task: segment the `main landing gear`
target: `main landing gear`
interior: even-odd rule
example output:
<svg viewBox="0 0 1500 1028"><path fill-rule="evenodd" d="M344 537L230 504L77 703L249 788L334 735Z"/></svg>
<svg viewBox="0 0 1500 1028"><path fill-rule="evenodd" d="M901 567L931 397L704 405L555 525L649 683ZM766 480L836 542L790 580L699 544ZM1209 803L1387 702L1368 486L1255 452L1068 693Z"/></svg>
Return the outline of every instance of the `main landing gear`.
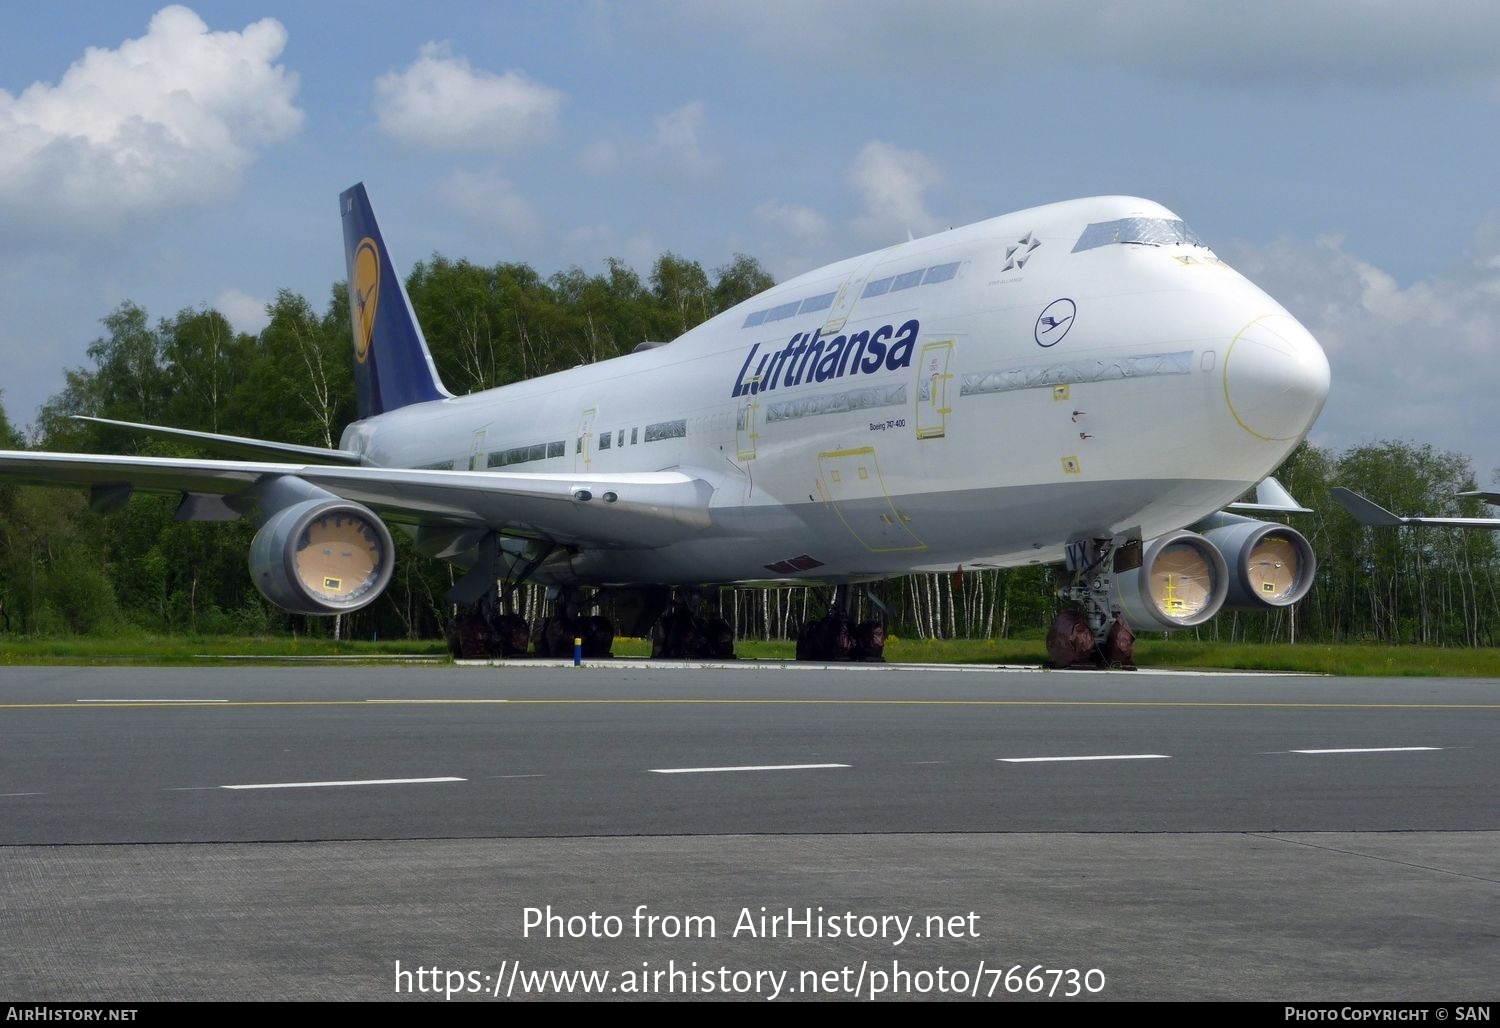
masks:
<svg viewBox="0 0 1500 1028"><path fill-rule="evenodd" d="M548 589L548 599L554 601L554 612L539 623L534 642L535 655L539 657L565 658L574 656L574 639L580 640L582 658L596 659L610 656L616 631L608 618L595 615L586 615L580 612L591 605L595 595L585 595L581 589Z"/></svg>
<svg viewBox="0 0 1500 1028"><path fill-rule="evenodd" d="M1076 605L1078 609L1061 611L1056 617L1045 639L1053 668L1134 669L1133 645L1134 637L1115 598L1114 575L1140 565L1142 544L1137 540L1094 539L1071 544L1068 549L1068 566L1074 573L1072 584L1060 594Z"/></svg>
<svg viewBox="0 0 1500 1028"><path fill-rule="evenodd" d="M886 635L883 623L877 619L854 623L850 615L851 589L849 585L837 585L823 618L804 623L799 631L796 646L796 660L801 661L828 662L882 662ZM884 615L885 610L878 600L867 592L866 597Z"/></svg>
<svg viewBox="0 0 1500 1028"><path fill-rule="evenodd" d="M697 590L678 590L673 591L670 603L653 625L650 632L652 659L734 659L734 630L723 617L705 615L703 600Z"/></svg>
<svg viewBox="0 0 1500 1028"><path fill-rule="evenodd" d="M456 659L487 659L525 657L531 647L537 657L573 657L575 639L580 640L583 658L610 657L615 634L614 626L606 617L581 614L593 598L578 590L561 590L547 598L555 605L552 613L538 622L534 634L519 613L501 613L500 589L495 588L481 596L478 601L455 616L449 623L446 634L449 652Z"/></svg>

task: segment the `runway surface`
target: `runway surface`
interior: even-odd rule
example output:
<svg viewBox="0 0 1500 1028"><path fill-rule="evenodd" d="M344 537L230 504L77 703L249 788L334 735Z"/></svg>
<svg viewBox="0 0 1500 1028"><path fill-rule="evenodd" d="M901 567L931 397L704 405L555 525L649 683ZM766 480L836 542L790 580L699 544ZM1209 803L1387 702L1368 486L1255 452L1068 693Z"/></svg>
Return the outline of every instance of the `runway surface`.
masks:
<svg viewBox="0 0 1500 1028"><path fill-rule="evenodd" d="M645 960L801 970L910 958L909 969L964 959L969 979L986 979L994 960L1099 969L1108 979L1103 998L1480 998L1499 960L1500 682L1444 679L1357 680L1267 675L1097 674L926 668L658 667L624 662L586 667L0 668L0 898L11 928L0 941L0 994L30 999L96 997L390 998L431 993L396 975L394 961L495 976L496 967L640 969ZM977 916L967 936L921 940L724 938L743 907ZM624 937L541 938L523 931L526 907L625 917ZM716 939L640 938L627 918L637 905L716 919Z"/></svg>

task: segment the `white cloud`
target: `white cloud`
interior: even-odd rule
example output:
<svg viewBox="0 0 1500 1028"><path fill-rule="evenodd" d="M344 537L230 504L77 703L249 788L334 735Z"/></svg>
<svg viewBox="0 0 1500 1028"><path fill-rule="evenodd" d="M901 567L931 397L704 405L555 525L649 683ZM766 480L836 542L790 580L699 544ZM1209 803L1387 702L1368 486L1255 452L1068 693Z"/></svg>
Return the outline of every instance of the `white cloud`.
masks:
<svg viewBox="0 0 1500 1028"><path fill-rule="evenodd" d="M446 202L465 217L482 226L498 230L513 238L535 237L540 231L542 220L536 210L516 189L508 179L493 173L474 173L458 170L439 183L438 191Z"/></svg>
<svg viewBox="0 0 1500 1028"><path fill-rule="evenodd" d="M700 137L704 128L706 108L702 101L693 101L655 118L652 135L639 139L604 139L591 144L580 155L580 161L585 170L601 177L623 170L655 172L692 179L703 178L717 171L721 164L720 158L705 153Z"/></svg>
<svg viewBox="0 0 1500 1028"><path fill-rule="evenodd" d="M828 240L830 229L829 221L818 212L808 207L773 201L766 201L757 206L754 213L758 219L780 235L788 238L797 246L812 249L822 248Z"/></svg>
<svg viewBox="0 0 1500 1028"><path fill-rule="evenodd" d="M590 173L601 177L611 174L620 168L624 161L620 145L610 140L598 140L589 145L580 153L579 158L582 167Z"/></svg>
<svg viewBox="0 0 1500 1028"><path fill-rule="evenodd" d="M599 273L603 261L612 257L619 260L645 278L662 251L656 239L647 233L638 233L623 237L611 226L601 223L575 228L565 236L563 248L569 259L592 273Z"/></svg>
<svg viewBox="0 0 1500 1028"><path fill-rule="evenodd" d="M553 134L566 94L530 79L521 71L509 70L499 75L472 67L466 58L452 56L449 43L426 43L421 49L419 58L403 70L382 75L375 83L379 127L393 138L408 145L441 150L502 150L546 140Z"/></svg>
<svg viewBox="0 0 1500 1028"><path fill-rule="evenodd" d="M236 332L257 335L269 324L269 317L266 310L269 302L264 298L253 297L240 290L231 288L223 291L214 299L213 308L225 317Z"/></svg>
<svg viewBox="0 0 1500 1028"><path fill-rule="evenodd" d="M1477 230L1474 246L1461 262L1439 275L1404 286L1384 270L1349 252L1341 238L1330 236L1307 242L1284 239L1266 246L1225 248L1227 259L1289 309L1319 340L1329 357L1333 382L1328 405L1313 432L1313 440L1339 449L1380 438L1405 438L1473 456L1481 483L1500 465L1500 441L1495 434L1494 370L1500 360L1500 224L1491 218Z"/></svg>
<svg viewBox="0 0 1500 1028"><path fill-rule="evenodd" d="M124 41L117 49L91 48L54 84L37 81L17 96L0 89L0 217L11 224L74 229L109 229L130 218L185 205L201 204L229 194L260 149L297 133L304 115L293 103L298 77L275 62L288 38L280 22L265 18L238 32L211 32L192 9L171 5L153 16L145 36Z"/></svg>
<svg viewBox="0 0 1500 1028"><path fill-rule="evenodd" d="M934 161L918 151L903 149L879 140L867 143L856 156L850 169L849 180L863 208L852 226L860 235L888 243L904 240L908 231L917 237L940 228L939 220L927 210L925 195L928 189L942 181L942 173Z"/></svg>

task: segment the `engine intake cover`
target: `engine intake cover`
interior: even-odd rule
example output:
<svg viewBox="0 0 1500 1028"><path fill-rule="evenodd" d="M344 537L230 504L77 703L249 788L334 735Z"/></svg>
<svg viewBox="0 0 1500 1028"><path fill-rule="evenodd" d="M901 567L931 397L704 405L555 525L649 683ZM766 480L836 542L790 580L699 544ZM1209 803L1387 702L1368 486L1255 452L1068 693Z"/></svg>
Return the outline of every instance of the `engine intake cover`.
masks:
<svg viewBox="0 0 1500 1028"><path fill-rule="evenodd" d="M1311 545L1301 533L1287 526L1229 514L1218 514L1196 527L1224 553L1230 574L1227 606L1232 609L1255 610L1285 607L1303 598L1311 588L1316 570L1316 559Z"/></svg>
<svg viewBox="0 0 1500 1028"><path fill-rule="evenodd" d="M286 610L315 615L330 615L356 611L375 601L390 581L393 569L394 545L388 529L374 513L355 502L335 498L307 500L282 509L266 521L253 540L248 560L254 584L267 599Z"/></svg>
<svg viewBox="0 0 1500 1028"><path fill-rule="evenodd" d="M1224 557L1208 538L1186 530L1178 530L1151 540L1144 548L1140 567L1117 574L1115 580L1118 599L1129 625L1136 630L1168 631L1196 626L1213 617L1224 603L1228 587L1228 574Z"/></svg>

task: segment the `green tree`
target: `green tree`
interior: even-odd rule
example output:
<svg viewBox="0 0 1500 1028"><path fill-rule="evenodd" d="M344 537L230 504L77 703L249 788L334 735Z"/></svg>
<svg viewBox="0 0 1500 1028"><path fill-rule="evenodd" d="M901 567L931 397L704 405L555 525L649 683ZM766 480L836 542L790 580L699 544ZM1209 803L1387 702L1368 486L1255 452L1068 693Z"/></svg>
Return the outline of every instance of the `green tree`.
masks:
<svg viewBox="0 0 1500 1028"><path fill-rule="evenodd" d="M172 387L165 411L166 422L174 426L221 433L233 391L247 373L255 354L255 338L248 335L237 335L224 317L217 310L185 308L173 319L160 321L158 332L164 365L162 372ZM234 434L243 434L238 425Z"/></svg>
<svg viewBox="0 0 1500 1028"><path fill-rule="evenodd" d="M712 303L712 291L705 271L698 262L685 260L669 252L660 256L653 267L650 278L651 289L659 305L668 339L682 334L709 318L713 312Z"/></svg>
<svg viewBox="0 0 1500 1028"><path fill-rule="evenodd" d="M346 290L335 286L328 310L320 319L305 298L289 290L281 290L267 309L270 321L252 347L246 367L227 403L238 434L331 448L337 445L343 426L355 419L351 340Z"/></svg>
<svg viewBox="0 0 1500 1028"><path fill-rule="evenodd" d="M716 281L713 290L713 301L714 313L720 313L774 286L775 280L755 259L744 254L736 253L731 263L715 270Z"/></svg>

